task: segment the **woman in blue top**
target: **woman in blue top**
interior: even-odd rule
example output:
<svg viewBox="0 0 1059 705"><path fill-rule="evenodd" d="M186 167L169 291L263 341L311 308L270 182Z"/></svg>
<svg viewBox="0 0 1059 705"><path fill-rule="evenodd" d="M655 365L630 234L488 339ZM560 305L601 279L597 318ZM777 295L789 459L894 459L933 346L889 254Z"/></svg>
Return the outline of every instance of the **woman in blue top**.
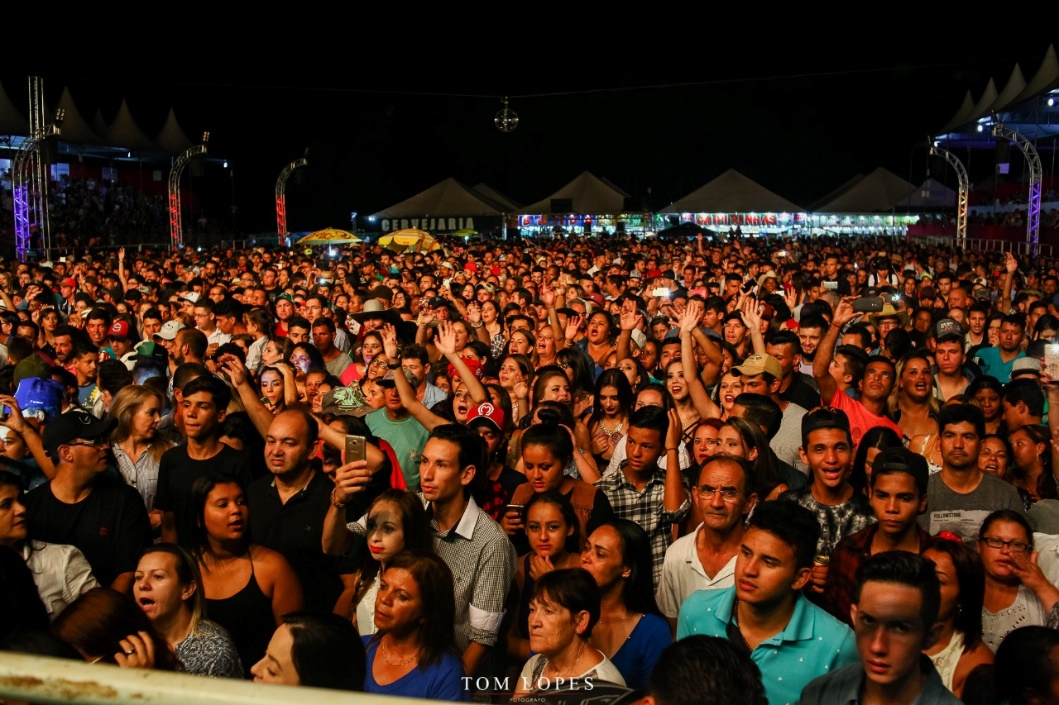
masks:
<svg viewBox="0 0 1059 705"><path fill-rule="evenodd" d="M602 597L600 618L591 634L590 645L603 652L620 672L628 687L636 689L645 687L661 653L672 641L672 634L666 621L659 613L654 597L652 559L649 538L641 526L629 520L614 519L599 526L589 537L582 555L582 567L592 575L600 589Z"/></svg>
<svg viewBox="0 0 1059 705"><path fill-rule="evenodd" d="M364 691L370 693L452 701L465 700L466 694L462 680L464 673L461 659L454 646L454 630L455 606L452 574L445 561L429 551L406 550L393 557L388 563L381 579L375 609L376 634L363 637L368 655Z"/></svg>

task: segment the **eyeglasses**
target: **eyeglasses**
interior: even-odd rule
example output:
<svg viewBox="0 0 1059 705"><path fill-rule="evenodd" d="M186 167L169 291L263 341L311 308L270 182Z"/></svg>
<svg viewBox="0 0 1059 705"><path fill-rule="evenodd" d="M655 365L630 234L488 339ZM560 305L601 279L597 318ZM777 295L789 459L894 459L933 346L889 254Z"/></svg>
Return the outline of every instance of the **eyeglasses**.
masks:
<svg viewBox="0 0 1059 705"><path fill-rule="evenodd" d="M1006 541L993 537L982 537L981 541L991 548L999 550L1005 548L1010 548L1011 551L1017 553L1025 553L1030 549L1030 545L1026 543L1018 541Z"/></svg>
<svg viewBox="0 0 1059 705"><path fill-rule="evenodd" d="M98 448L109 445L109 440L105 438L102 438L93 440L81 439L76 439L65 443L62 445L73 446L82 446Z"/></svg>
<svg viewBox="0 0 1059 705"><path fill-rule="evenodd" d="M736 501L742 493L731 487L716 488L708 485L703 485L698 488L699 495L708 499L713 497L718 491L723 501L727 503L732 503Z"/></svg>

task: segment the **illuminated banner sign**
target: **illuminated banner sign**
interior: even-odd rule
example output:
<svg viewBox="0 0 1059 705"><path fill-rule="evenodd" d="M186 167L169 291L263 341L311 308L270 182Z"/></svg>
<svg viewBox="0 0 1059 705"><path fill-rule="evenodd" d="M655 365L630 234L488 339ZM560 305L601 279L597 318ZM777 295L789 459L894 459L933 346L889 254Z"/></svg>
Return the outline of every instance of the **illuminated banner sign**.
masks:
<svg viewBox="0 0 1059 705"><path fill-rule="evenodd" d="M454 231L464 229L476 230L473 217L425 217L419 218L383 219L381 223L383 232L412 228L420 229L432 232ZM500 218L495 218L499 222Z"/></svg>

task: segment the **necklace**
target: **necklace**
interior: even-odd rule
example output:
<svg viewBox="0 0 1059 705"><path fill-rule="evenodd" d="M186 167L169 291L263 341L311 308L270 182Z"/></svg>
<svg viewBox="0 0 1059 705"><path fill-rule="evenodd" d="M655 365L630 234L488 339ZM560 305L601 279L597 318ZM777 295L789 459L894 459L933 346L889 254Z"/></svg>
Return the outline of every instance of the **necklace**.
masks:
<svg viewBox="0 0 1059 705"><path fill-rule="evenodd" d="M611 445L616 445L621 440L622 436L621 431L626 420L623 420L612 430L607 429L603 419L601 417L599 424L600 429L604 434L608 435Z"/></svg>
<svg viewBox="0 0 1059 705"><path fill-rule="evenodd" d="M576 667L583 655L585 649L586 643L583 639L579 639L580 642L577 650L575 659L567 669L573 673L567 674L558 670L553 667L553 677L562 677L567 675L572 676L576 675ZM549 665L553 665L550 662Z"/></svg>
<svg viewBox="0 0 1059 705"><path fill-rule="evenodd" d="M597 620L597 624L601 625L614 624L624 623L628 618L630 614L627 610L624 615L619 619L608 622L601 617Z"/></svg>
<svg viewBox="0 0 1059 705"><path fill-rule="evenodd" d="M404 661L397 663L390 660L387 655L388 653L388 648L385 639L380 640L380 653L387 664L396 667L403 667L415 661L419 658L419 650L417 649L413 654L413 655Z"/></svg>
<svg viewBox="0 0 1059 705"><path fill-rule="evenodd" d="M747 652L752 654L753 650L750 646L746 638L736 620L735 625L744 646L747 650ZM733 600L732 615L737 620L738 616L737 612L739 603L738 596Z"/></svg>

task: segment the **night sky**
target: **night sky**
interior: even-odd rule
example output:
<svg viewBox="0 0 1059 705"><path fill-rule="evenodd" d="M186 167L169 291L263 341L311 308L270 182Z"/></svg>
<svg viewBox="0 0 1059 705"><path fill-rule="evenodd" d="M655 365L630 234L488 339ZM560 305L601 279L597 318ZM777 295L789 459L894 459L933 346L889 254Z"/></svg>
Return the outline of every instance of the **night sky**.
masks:
<svg viewBox="0 0 1059 705"><path fill-rule="evenodd" d="M350 38L325 51L289 51L264 40L235 49L185 51L168 62L146 47L95 62L26 61L0 65L0 79L9 96L24 109L28 74L42 75L51 104L66 85L89 123L99 108L110 122L124 97L141 128L153 138L171 106L190 139L210 129L210 156L230 159L235 175L233 183L214 164L208 193L196 194L215 217L226 217L233 190L241 232L274 231L273 190L278 171L309 147L310 164L303 183L288 186L289 226L292 231L348 226L350 210L364 215L383 209L451 176L470 186L482 182L524 204L545 198L584 170L617 183L647 209L661 208L732 167L796 204L810 205L855 175L882 166L917 184L926 176L925 140L955 113L969 88L976 101L991 76L1001 91L1016 61L1030 81L1051 40L1016 37L934 38L914 29L887 32L860 30L835 41L825 30L782 33L774 26L768 34L715 30L695 38L675 36L634 47L600 37L532 45L479 37L436 44L432 38ZM516 132L502 135L492 124L504 94L521 119Z"/></svg>

